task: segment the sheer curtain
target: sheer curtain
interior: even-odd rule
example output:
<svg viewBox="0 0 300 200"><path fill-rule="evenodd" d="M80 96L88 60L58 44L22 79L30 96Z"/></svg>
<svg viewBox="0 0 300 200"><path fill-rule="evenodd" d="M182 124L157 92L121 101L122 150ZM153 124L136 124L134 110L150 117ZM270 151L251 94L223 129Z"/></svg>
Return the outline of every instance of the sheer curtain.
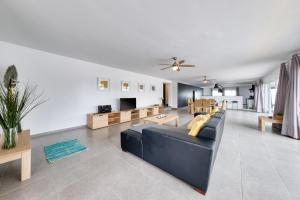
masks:
<svg viewBox="0 0 300 200"><path fill-rule="evenodd" d="M265 83L267 84L263 84L263 101L262 112L266 113L270 113L272 112L271 97L271 88L270 83Z"/></svg>
<svg viewBox="0 0 300 200"><path fill-rule="evenodd" d="M259 80L256 84L255 89L255 109L257 112L266 113L270 113L272 112L271 93L271 87L270 83L263 83L263 80Z"/></svg>
<svg viewBox="0 0 300 200"><path fill-rule="evenodd" d="M260 79L255 85L255 110L258 112L263 112L263 108L264 104L263 100L264 100L263 96L264 94L263 89L264 91L263 80Z"/></svg>

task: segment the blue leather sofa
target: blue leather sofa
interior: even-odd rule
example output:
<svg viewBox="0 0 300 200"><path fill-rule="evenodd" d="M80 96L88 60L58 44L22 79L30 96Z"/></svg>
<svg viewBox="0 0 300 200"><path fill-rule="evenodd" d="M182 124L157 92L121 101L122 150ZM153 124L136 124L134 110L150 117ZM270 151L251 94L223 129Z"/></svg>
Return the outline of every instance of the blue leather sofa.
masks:
<svg viewBox="0 0 300 200"><path fill-rule="evenodd" d="M225 111L222 111L215 114L200 132L197 137L189 136L186 127L186 125L179 128L175 128L158 125L143 125L131 128L121 132L121 147L123 151L129 152L171 174L189 184L204 195L208 188L209 180L222 136L225 119Z"/></svg>

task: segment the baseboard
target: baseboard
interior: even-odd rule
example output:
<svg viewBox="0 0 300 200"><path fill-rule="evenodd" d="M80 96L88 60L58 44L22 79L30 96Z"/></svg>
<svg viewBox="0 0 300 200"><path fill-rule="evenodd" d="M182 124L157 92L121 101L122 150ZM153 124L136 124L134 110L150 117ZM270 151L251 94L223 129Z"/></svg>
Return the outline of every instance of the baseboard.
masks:
<svg viewBox="0 0 300 200"><path fill-rule="evenodd" d="M186 106L184 107L177 108L177 110L187 110L189 108Z"/></svg>
<svg viewBox="0 0 300 200"><path fill-rule="evenodd" d="M81 128L87 127L87 125L79 125L81 126L77 126L68 128L55 130L47 132L39 133L32 135L31 136L32 138L36 138L47 135L58 133L58 132L69 131Z"/></svg>

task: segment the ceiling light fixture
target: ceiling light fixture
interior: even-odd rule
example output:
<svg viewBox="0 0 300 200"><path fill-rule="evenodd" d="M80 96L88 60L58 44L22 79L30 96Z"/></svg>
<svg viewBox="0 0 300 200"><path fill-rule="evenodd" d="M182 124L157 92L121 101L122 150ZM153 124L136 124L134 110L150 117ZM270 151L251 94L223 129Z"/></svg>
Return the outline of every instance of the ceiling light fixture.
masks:
<svg viewBox="0 0 300 200"><path fill-rule="evenodd" d="M179 66L175 66L171 68L174 70L175 71L180 71Z"/></svg>
<svg viewBox="0 0 300 200"><path fill-rule="evenodd" d="M215 81L215 79L207 79L207 76L203 76L202 84L203 83L204 84L208 84Z"/></svg>

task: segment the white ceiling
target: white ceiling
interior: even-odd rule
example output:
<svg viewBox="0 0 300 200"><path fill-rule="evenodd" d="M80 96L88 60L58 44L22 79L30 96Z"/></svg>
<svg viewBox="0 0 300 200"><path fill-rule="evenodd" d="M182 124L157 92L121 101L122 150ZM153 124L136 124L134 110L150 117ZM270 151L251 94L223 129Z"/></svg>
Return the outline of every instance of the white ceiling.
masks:
<svg viewBox="0 0 300 200"><path fill-rule="evenodd" d="M279 66L280 62L287 59L294 52L300 49L300 0L225 0L221 1L211 0L114 0L22 0L0 0L0 40L50 52L114 67L169 79L193 83L197 83L201 76L206 75L222 83L243 83L251 81L263 76ZM179 73L171 70L161 71L159 63L166 62L173 56L183 58L190 64L194 64L198 67L191 69L184 69Z"/></svg>

